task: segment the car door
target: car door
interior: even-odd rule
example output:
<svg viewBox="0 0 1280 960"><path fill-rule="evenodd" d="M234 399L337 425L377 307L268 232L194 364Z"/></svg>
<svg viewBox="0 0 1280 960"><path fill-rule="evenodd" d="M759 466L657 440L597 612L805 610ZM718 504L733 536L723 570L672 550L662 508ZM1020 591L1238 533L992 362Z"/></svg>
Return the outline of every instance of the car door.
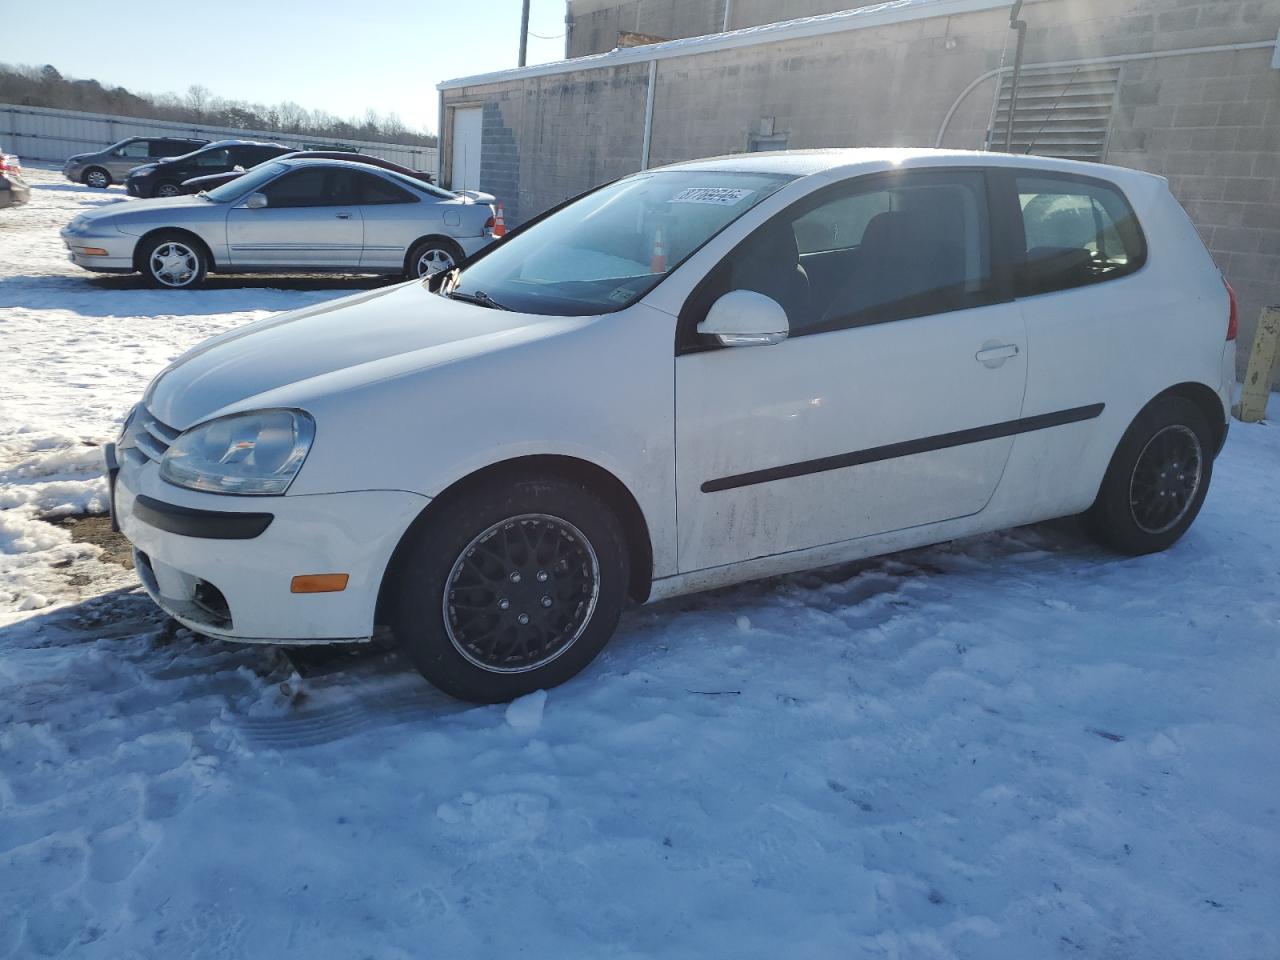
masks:
<svg viewBox="0 0 1280 960"><path fill-rule="evenodd" d="M359 266L363 242L363 224L360 209L348 171L338 167L307 166L293 169L267 184L261 191L267 198L267 206L252 210L242 198L228 213L227 226L228 247L233 265L246 267L353 269Z"/></svg>
<svg viewBox="0 0 1280 960"><path fill-rule="evenodd" d="M123 180L127 175L128 171L135 167L149 162L150 157L149 144L148 140L138 139L125 144L115 149L107 160L106 165L114 180Z"/></svg>
<svg viewBox="0 0 1280 960"><path fill-rule="evenodd" d="M681 315L676 364L676 417L678 566L684 572L814 547L978 513L991 500L1009 456L1026 384L1024 323L1011 295L1004 246L991 234L986 174L970 168L951 171L908 171L844 181L804 198L748 236L695 290ZM694 331L717 296L734 289L756 290L781 303L792 327L788 339L773 345L721 347Z"/></svg>
<svg viewBox="0 0 1280 960"><path fill-rule="evenodd" d="M351 170L350 175L359 197L364 230L361 267L372 269L403 269L410 245L423 235L433 232L432 204L424 202L404 187L381 175Z"/></svg>

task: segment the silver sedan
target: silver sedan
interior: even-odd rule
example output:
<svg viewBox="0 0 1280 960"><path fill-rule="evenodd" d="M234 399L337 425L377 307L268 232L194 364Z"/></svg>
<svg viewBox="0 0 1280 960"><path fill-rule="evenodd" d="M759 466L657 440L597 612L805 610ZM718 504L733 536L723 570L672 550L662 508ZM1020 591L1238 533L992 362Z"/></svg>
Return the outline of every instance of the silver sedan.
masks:
<svg viewBox="0 0 1280 960"><path fill-rule="evenodd" d="M61 233L72 262L89 270L120 273L141 272L153 285L174 290L200 285L207 273L341 272L425 276L446 269L492 242L494 207L379 168L348 161L298 159L267 162L223 186L199 195L111 204L76 217Z"/></svg>

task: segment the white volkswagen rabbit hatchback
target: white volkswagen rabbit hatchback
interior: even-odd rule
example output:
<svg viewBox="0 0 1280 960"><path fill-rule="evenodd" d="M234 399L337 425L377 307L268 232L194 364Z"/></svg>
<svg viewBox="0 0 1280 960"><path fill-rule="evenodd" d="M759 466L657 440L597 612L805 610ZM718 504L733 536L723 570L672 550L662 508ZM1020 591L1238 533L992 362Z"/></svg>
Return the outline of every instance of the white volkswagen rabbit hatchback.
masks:
<svg viewBox="0 0 1280 960"><path fill-rule="evenodd" d="M1032 157L919 150L836 150L723 157L645 171L599 188L546 213L448 273L265 319L203 343L154 379L108 455L116 521L134 546L140 579L159 605L193 630L230 640L278 643L365 641L383 624L430 682L460 699L498 702L567 680L588 665L613 633L624 605L1082 512L1102 542L1132 555L1168 548L1186 531L1202 505L1226 431L1236 326L1234 297L1163 179L1128 170Z"/></svg>

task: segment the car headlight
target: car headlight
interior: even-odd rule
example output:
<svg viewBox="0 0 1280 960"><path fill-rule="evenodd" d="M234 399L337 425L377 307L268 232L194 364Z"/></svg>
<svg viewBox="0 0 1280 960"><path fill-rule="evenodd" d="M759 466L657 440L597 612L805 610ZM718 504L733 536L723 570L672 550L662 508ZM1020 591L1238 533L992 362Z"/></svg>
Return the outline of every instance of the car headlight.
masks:
<svg viewBox="0 0 1280 960"><path fill-rule="evenodd" d="M266 410L228 416L201 424L185 432L169 447L160 464L160 477L175 485L205 492L245 495L283 495L301 467L314 439L314 421L308 413L295 410Z"/></svg>

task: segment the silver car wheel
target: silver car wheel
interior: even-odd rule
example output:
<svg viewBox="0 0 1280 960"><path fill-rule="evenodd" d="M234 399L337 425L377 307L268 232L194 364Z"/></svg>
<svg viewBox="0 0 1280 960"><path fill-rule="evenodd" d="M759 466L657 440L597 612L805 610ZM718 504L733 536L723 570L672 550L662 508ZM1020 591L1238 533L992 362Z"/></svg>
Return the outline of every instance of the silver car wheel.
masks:
<svg viewBox="0 0 1280 960"><path fill-rule="evenodd" d="M179 242L169 241L155 247L149 259L149 266L152 276L162 285L173 288L181 288L191 284L199 273L200 263L198 254L190 247Z"/></svg>
<svg viewBox="0 0 1280 960"><path fill-rule="evenodd" d="M90 187L94 188L103 189L109 186L109 177L103 170L92 170L85 175L85 184Z"/></svg>
<svg viewBox="0 0 1280 960"><path fill-rule="evenodd" d="M169 183L165 183L156 188L155 196L163 198L175 197L180 195L180 190L178 186Z"/></svg>
<svg viewBox="0 0 1280 960"><path fill-rule="evenodd" d="M435 247L426 249L418 259L416 270L419 278L427 277L452 268L455 264L454 259L448 251L442 248Z"/></svg>

